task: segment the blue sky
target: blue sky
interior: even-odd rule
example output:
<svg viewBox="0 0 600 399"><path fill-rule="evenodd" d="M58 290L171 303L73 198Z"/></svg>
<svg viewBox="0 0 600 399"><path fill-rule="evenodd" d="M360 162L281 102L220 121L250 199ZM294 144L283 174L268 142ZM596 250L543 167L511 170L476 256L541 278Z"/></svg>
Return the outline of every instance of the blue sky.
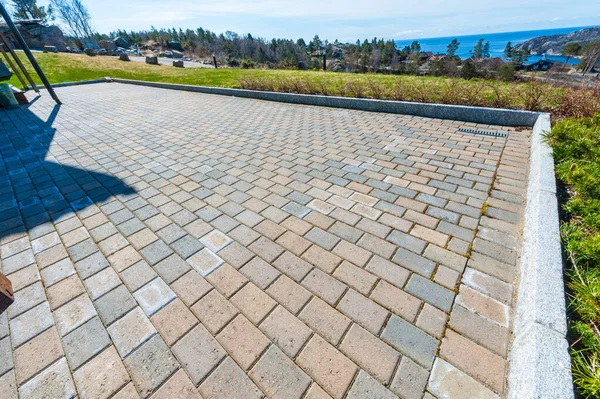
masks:
<svg viewBox="0 0 600 399"><path fill-rule="evenodd" d="M595 25L600 24L600 0L417 0L254 0L250 1L232 0L81 0L89 8L95 30L104 33L117 29L136 30L165 27L192 28L202 27L220 33L229 30L240 33L251 33L255 36L270 38L274 37L311 39L316 33L323 39L346 41L376 37L399 39L438 37L444 36ZM38 4L43 5L49 1L38 0Z"/></svg>

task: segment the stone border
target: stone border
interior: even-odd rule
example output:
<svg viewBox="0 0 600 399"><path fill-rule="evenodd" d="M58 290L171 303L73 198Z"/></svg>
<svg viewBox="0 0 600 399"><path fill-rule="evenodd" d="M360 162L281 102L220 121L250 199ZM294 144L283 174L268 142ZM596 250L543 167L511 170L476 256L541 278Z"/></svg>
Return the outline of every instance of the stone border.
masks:
<svg viewBox="0 0 600 399"><path fill-rule="evenodd" d="M541 113L536 112L517 110L441 104L355 98L287 93L189 85L142 81L107 77L102 79L54 84L52 86L57 88L88 84L110 82L176 90L237 97L304 105L323 106L336 108L409 115L431 118L462 121L488 125L513 126L533 126Z"/></svg>
<svg viewBox="0 0 600 399"><path fill-rule="evenodd" d="M513 329L514 339L509 357L510 365L508 398L574 399L574 391L571 370L571 361L566 338L567 330L563 264L559 228L559 220L553 157L551 148L543 141L543 134L551 129L550 114L541 114L533 127L529 176L522 242L520 265L520 278Z"/></svg>
<svg viewBox="0 0 600 399"><path fill-rule="evenodd" d="M527 111L481 107L451 105L382 100L352 98L316 95L309 95L212 87L140 81L115 78L109 80L114 82L160 88L248 98L296 104L331 107L376 112L411 115L430 118L454 120L490 125L515 126L533 126L541 113Z"/></svg>

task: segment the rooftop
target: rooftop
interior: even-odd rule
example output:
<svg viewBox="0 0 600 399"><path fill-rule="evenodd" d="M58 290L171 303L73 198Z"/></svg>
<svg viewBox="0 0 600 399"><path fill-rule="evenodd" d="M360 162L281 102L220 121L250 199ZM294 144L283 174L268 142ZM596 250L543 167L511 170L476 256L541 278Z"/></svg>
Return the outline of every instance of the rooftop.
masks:
<svg viewBox="0 0 600 399"><path fill-rule="evenodd" d="M504 397L519 233L528 169L530 131L445 120L280 103L110 83L56 89L64 104L57 107L47 95L20 109L0 111L0 208L0 270L12 281L16 301L0 318L0 393L23 397L138 398L241 398L266 397L299 398L383 398ZM458 132L461 127L508 132L508 138Z"/></svg>

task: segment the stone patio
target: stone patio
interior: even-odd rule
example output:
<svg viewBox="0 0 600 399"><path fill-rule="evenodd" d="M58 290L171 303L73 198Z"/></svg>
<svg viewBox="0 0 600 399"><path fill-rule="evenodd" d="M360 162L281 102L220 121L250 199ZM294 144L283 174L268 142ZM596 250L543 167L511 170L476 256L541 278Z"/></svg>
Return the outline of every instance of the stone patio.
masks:
<svg viewBox="0 0 600 399"><path fill-rule="evenodd" d="M15 303L0 318L0 391L4 398L341 398L493 398L505 396L512 308L524 191L526 187L530 132L444 120L287 104L109 83L57 89L64 105L57 108L46 94L18 110L0 111L0 227L1 271L14 283ZM459 133L460 126L508 132L508 138Z"/></svg>

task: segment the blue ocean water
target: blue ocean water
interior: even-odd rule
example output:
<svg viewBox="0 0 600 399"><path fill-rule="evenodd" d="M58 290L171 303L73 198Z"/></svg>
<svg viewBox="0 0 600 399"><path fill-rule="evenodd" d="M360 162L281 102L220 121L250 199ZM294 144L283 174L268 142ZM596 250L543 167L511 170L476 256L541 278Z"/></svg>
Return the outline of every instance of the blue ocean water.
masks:
<svg viewBox="0 0 600 399"><path fill-rule="evenodd" d="M464 59L471 56L470 52L481 38L490 42L490 52L492 57L502 57L506 44L510 41L513 46L535 37L559 34L564 34L579 30L585 27L573 27L567 28L524 31L484 34L430 38L415 39L411 40L400 40L396 41L398 49L411 44L413 40L417 40L420 43L422 51L430 51L434 53L446 53L448 44L455 38L459 40L460 45L456 55ZM546 56L547 59L561 62L565 62L566 57L560 56ZM571 58L568 64L577 64L579 60ZM535 61L543 56L530 56L530 60Z"/></svg>

